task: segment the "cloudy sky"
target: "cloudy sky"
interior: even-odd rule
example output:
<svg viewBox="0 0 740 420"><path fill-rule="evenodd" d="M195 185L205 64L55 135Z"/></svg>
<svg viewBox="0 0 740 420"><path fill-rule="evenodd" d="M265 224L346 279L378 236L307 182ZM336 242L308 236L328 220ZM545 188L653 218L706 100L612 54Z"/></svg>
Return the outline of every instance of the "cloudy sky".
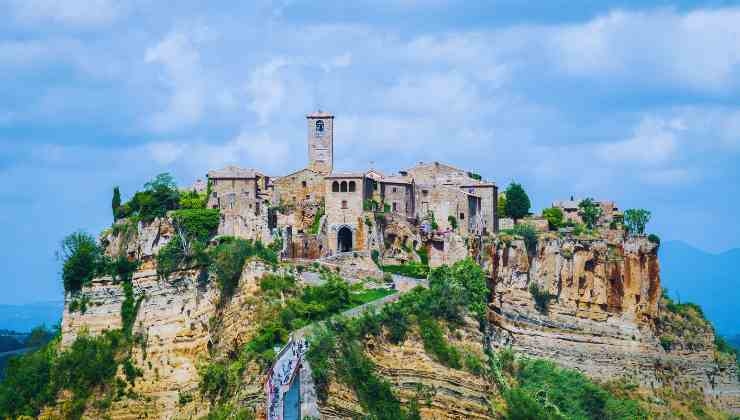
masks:
<svg viewBox="0 0 740 420"><path fill-rule="evenodd" d="M644 207L654 212L649 228L665 240L678 239L715 253L740 246L740 9L729 2L601 1L574 0L541 2L416 0L292 1L219 2L130 0L0 0L0 246L0 274L3 286L0 304L60 299L59 263L53 256L63 235L81 228L95 234L111 223L111 187L120 184L125 199L156 173L169 171L185 186L210 169L232 163L256 167L275 175L301 168L306 162L304 114L319 108L335 113L335 167L358 170L371 164L391 172L419 161L441 160L476 171L504 186L515 179L526 187L537 210L571 195L617 200L621 208Z"/></svg>

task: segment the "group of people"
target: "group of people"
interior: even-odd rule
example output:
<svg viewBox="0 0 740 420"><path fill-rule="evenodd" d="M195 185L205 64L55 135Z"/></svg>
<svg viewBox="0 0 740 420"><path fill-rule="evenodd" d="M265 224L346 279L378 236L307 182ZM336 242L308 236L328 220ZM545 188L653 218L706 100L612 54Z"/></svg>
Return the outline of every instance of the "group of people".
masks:
<svg viewBox="0 0 740 420"><path fill-rule="evenodd" d="M287 346L277 356L277 360L271 369L267 383L267 399L268 411L267 416L269 420L278 420L282 419L283 413L283 399L284 395L287 391L286 385L290 385L293 379L300 368L301 361L308 349L308 344L305 339L301 339L295 340L291 339Z"/></svg>

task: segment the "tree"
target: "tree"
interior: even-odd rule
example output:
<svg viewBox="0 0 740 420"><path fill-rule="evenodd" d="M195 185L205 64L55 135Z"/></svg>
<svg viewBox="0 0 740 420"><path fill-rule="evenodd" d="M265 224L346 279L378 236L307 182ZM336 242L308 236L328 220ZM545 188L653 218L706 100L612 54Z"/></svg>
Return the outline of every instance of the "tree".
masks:
<svg viewBox="0 0 740 420"><path fill-rule="evenodd" d="M591 198L586 198L579 203L579 214L588 228L593 229L596 224L601 216L602 212L601 208L597 202Z"/></svg>
<svg viewBox="0 0 740 420"><path fill-rule="evenodd" d="M507 217L506 208L506 197L504 193L500 194L497 201L497 213L499 218L502 218Z"/></svg>
<svg viewBox="0 0 740 420"><path fill-rule="evenodd" d="M117 214L118 216L118 210L121 206L121 202L120 191L118 186L115 186L113 192L112 205L112 209L113 217L114 221L118 219Z"/></svg>
<svg viewBox="0 0 740 420"><path fill-rule="evenodd" d="M564 214L560 208L553 207L551 208L547 208L542 211L543 216L548 222L550 230L555 230L563 226Z"/></svg>
<svg viewBox="0 0 740 420"><path fill-rule="evenodd" d="M80 290L82 286L89 283L97 273L102 257L102 252L93 237L87 233L80 231L71 234L64 238L61 244L61 248L57 256L63 260L62 278L65 291L76 291Z"/></svg>
<svg viewBox="0 0 740 420"><path fill-rule="evenodd" d="M643 209L629 209L624 212L624 221L625 227L628 232L632 234L636 234L640 235L644 234L646 225L649 221L651 216L651 212L647 210Z"/></svg>
<svg viewBox="0 0 740 420"><path fill-rule="evenodd" d="M508 187L506 191L506 201L505 206L506 214L511 217L516 221L527 215L531 205L529 198L520 184L512 182Z"/></svg>

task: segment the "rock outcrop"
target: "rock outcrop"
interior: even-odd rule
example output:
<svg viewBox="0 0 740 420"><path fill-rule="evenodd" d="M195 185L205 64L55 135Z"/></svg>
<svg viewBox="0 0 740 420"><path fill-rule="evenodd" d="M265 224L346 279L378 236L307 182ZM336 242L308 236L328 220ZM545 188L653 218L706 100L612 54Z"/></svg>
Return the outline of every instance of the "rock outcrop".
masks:
<svg viewBox="0 0 740 420"><path fill-rule="evenodd" d="M491 275L492 300L490 306L491 342L494 347L510 346L524 354L553 360L564 366L579 370L594 378L606 380L624 377L648 389L665 386L699 388L711 402L731 411L740 411L740 388L734 363L721 363L715 359L712 330L706 331L705 346L690 351L668 352L659 343L657 327L662 308L659 304L661 294L657 246L644 238L631 238L627 240L586 240L541 237L536 247L528 251L524 241L499 242L490 247L487 265Z"/></svg>

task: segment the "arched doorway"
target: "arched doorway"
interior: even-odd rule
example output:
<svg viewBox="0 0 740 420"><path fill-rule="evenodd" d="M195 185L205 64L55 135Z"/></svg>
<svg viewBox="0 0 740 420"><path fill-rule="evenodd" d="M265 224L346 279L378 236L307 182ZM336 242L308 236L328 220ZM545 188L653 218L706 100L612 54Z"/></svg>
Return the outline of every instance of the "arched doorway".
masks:
<svg viewBox="0 0 740 420"><path fill-rule="evenodd" d="M352 232L349 227L343 226L345 227L340 228L337 235L337 246L338 252L348 252L352 250L353 245L352 236Z"/></svg>

